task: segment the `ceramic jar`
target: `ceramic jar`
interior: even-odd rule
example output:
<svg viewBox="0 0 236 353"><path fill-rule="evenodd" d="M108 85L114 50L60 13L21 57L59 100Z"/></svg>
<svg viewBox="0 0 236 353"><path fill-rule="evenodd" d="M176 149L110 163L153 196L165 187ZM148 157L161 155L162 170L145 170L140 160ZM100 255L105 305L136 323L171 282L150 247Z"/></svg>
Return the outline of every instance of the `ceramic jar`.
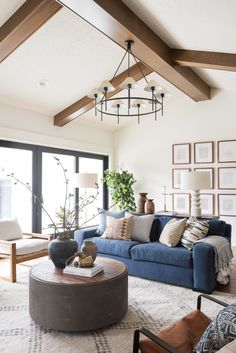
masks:
<svg viewBox="0 0 236 353"><path fill-rule="evenodd" d="M147 194L149 193L139 193L139 196L137 204L138 204L137 211L137 212L142 213L146 212L145 211L145 205L147 197Z"/></svg>
<svg viewBox="0 0 236 353"><path fill-rule="evenodd" d="M55 267L64 269L66 260L71 257L74 253L78 251L78 242L72 239L55 239L49 242L48 250L49 256L53 263L54 263Z"/></svg>
<svg viewBox="0 0 236 353"><path fill-rule="evenodd" d="M154 214L155 210L155 206L153 200L154 199L146 199L145 206L145 213L150 214Z"/></svg>
<svg viewBox="0 0 236 353"><path fill-rule="evenodd" d="M81 250L85 255L90 256L92 257L93 261L95 261L97 254L97 247L95 242L87 240L84 240L84 241L82 245Z"/></svg>

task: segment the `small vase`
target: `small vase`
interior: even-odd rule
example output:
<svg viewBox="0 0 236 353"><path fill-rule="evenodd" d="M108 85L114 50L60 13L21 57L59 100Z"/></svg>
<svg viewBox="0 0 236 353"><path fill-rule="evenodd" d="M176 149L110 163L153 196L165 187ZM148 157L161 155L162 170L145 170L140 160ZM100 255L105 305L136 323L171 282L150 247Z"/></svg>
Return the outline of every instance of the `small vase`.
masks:
<svg viewBox="0 0 236 353"><path fill-rule="evenodd" d="M57 268L65 268L65 263L67 259L73 255L74 255L74 253L78 251L78 244L76 240L70 239L55 239L51 241L50 242L48 248L49 257Z"/></svg>
<svg viewBox="0 0 236 353"><path fill-rule="evenodd" d="M139 193L139 197L138 202L137 212L142 213L146 212L145 211L145 205L147 198L146 198L148 193Z"/></svg>
<svg viewBox="0 0 236 353"><path fill-rule="evenodd" d="M95 261L97 254L97 247L95 242L87 240L87 242L85 239L82 245L81 250L85 255L90 256L92 257L93 261Z"/></svg>
<svg viewBox="0 0 236 353"><path fill-rule="evenodd" d="M154 214L155 210L155 206L153 200L154 199L147 199L145 205L145 213L150 214Z"/></svg>

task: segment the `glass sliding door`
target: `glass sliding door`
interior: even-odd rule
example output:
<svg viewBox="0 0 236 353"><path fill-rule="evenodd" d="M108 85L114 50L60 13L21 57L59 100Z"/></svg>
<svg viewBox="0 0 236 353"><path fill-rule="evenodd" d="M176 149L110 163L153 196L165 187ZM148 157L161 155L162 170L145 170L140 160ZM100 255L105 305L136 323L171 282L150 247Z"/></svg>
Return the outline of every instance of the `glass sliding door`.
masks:
<svg viewBox="0 0 236 353"><path fill-rule="evenodd" d="M95 158L85 157L79 157L79 173L94 173L98 174L99 193L96 200L92 203L85 207L83 209L79 216L79 223L81 226L94 225L98 224L98 216L96 216L98 212L97 208L103 208L103 184L102 180L103 174L104 164L103 160ZM96 194L96 190L92 188L85 189L80 187L79 191L80 201L87 197L92 196Z"/></svg>
<svg viewBox="0 0 236 353"><path fill-rule="evenodd" d="M44 206L47 211L53 219L54 221L58 221L55 213L59 210L60 206L64 207L65 203L66 188L68 187L67 192L68 197L66 203L67 208L72 209L75 205L75 190L70 182L70 177L75 171L75 163L76 159L75 156L61 154L42 152L42 191ZM51 221L44 211L42 214L42 229L44 234L48 232L53 233L53 228L49 226L51 223ZM62 167L66 170L64 175ZM65 177L69 180L67 185ZM59 159L60 163L55 159L55 157Z"/></svg>
<svg viewBox="0 0 236 353"><path fill-rule="evenodd" d="M4 147L0 147L0 218L17 218L21 227L24 232L32 232L32 193L23 185L20 182L16 183L14 179L7 177L7 175L13 173L15 177L32 188L32 151L25 149L10 148Z"/></svg>

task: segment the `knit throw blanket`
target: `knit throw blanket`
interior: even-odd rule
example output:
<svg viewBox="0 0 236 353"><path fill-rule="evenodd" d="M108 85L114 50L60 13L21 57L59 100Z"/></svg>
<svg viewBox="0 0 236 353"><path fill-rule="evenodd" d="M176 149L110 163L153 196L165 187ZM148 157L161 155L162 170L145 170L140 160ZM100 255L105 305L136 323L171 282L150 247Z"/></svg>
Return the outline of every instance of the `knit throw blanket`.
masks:
<svg viewBox="0 0 236 353"><path fill-rule="evenodd" d="M200 240L197 242L204 242L209 244L214 248L215 256L215 268L217 275L217 280L220 284L224 284L224 285L228 284L229 280L230 273L232 268L231 261L233 257L233 255L231 247L228 241L228 240L221 236L217 236L213 235L214 236L207 236L207 237Z"/></svg>

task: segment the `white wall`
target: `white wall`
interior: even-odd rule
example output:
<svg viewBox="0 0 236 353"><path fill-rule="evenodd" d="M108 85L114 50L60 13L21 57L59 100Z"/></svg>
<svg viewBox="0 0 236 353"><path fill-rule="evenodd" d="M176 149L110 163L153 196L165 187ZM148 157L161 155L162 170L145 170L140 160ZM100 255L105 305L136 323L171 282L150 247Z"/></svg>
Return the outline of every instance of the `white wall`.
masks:
<svg viewBox="0 0 236 353"><path fill-rule="evenodd" d="M204 141L215 141L225 139L236 139L236 93L224 91L215 91L211 100L203 102L196 103L187 97L183 96L180 98L170 98L169 103L166 104L164 117L155 122L153 118L151 117L142 120L140 124L132 125L119 130L114 135L115 159L116 168L128 169L133 172L137 182L135 186L136 195L139 192L148 192L149 198L154 198L157 211L163 209L163 185L167 185L167 192L177 192L181 190L172 190L172 176L171 169L182 166L172 166L172 144L179 143L190 143ZM224 219L233 225L233 244L236 245L236 217L228 217ZM217 163L208 165L215 168L215 184L217 188L216 171ZM171 195L168 198L168 210L172 209ZM233 193L233 191L219 192L217 189L209 192L220 193ZM209 166L199 164L194 167L203 167ZM192 146L192 161L193 159L193 144ZM190 168L195 166L191 163ZM217 201L216 203L216 213L217 211Z"/></svg>
<svg viewBox="0 0 236 353"><path fill-rule="evenodd" d="M81 151L92 152L109 155L112 160L113 146L113 137L111 132L97 129L95 128L77 124L78 123L73 122L63 127L58 127L53 125L53 117L41 114L24 109L0 103L0 139L43 145Z"/></svg>

